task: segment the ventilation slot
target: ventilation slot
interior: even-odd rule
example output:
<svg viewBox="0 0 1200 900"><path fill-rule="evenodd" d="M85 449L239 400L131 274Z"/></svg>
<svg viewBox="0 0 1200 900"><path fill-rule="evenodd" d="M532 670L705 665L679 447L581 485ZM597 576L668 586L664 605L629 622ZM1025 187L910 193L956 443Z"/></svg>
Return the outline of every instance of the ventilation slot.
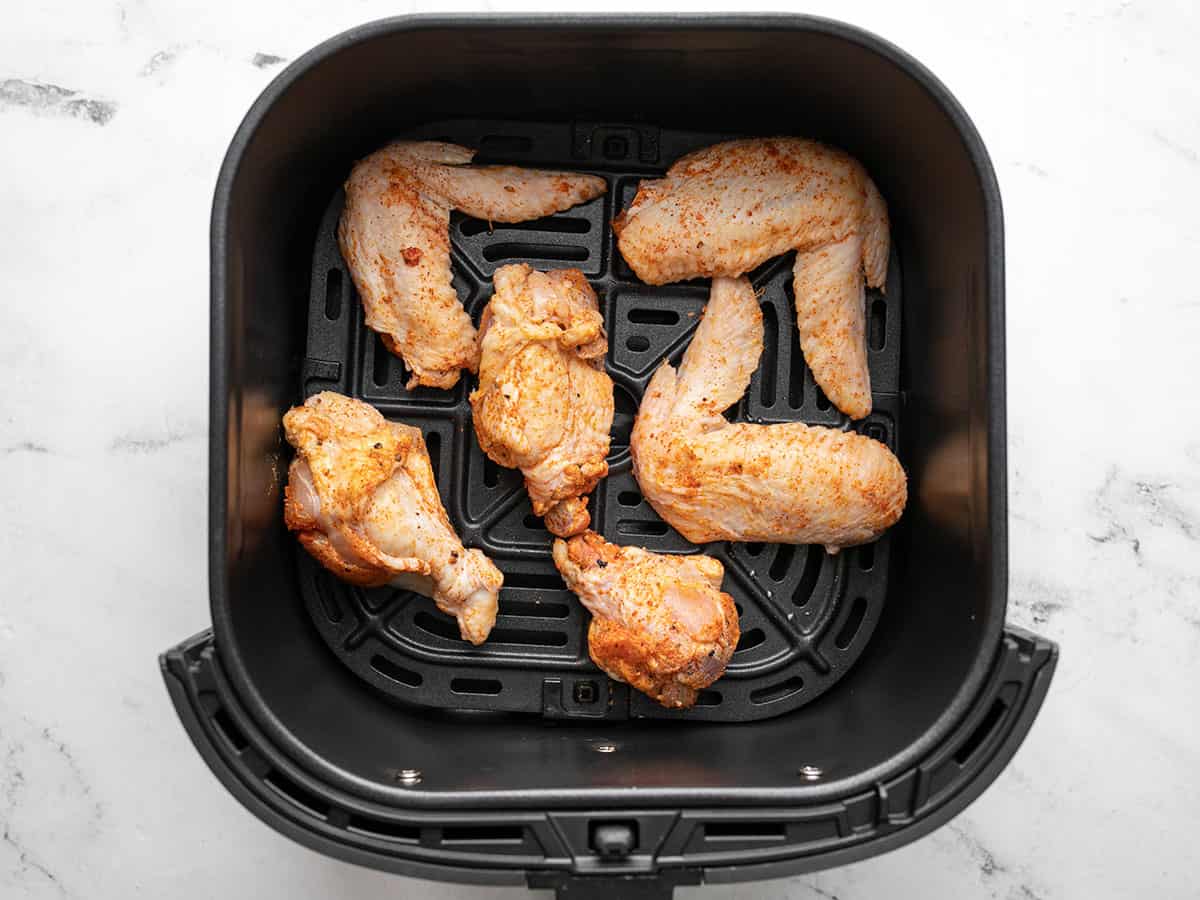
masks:
<svg viewBox="0 0 1200 900"><path fill-rule="evenodd" d="M1008 704L1002 699L997 698L981 722L956 751L954 755L955 762L960 766L964 765L988 738L1003 719L1008 709Z"/></svg>
<svg viewBox="0 0 1200 900"><path fill-rule="evenodd" d="M300 786L277 771L271 771L264 779L274 790L297 806L314 816L324 819L328 814L330 806Z"/></svg>
<svg viewBox="0 0 1200 900"><path fill-rule="evenodd" d="M669 526L664 522L623 519L618 521L617 529L620 534L639 536L662 536L668 534Z"/></svg>
<svg viewBox="0 0 1200 900"><path fill-rule="evenodd" d="M484 154L493 154L498 155L518 153L529 153L533 148L533 140L527 136L492 134L483 136L478 143L479 153Z"/></svg>
<svg viewBox="0 0 1200 900"><path fill-rule="evenodd" d="M825 553L823 547L816 545L808 545L804 568L801 575L800 581L793 596L793 604L798 607L803 607L809 602L818 582Z"/></svg>
<svg viewBox="0 0 1200 900"><path fill-rule="evenodd" d="M562 590L564 586L561 577L556 574L544 573L506 572L504 576L504 586L512 588L525 588Z"/></svg>
<svg viewBox="0 0 1200 900"><path fill-rule="evenodd" d="M761 555L765 548L765 544L761 542L754 542L745 544L745 550L748 556L756 558Z"/></svg>
<svg viewBox="0 0 1200 900"><path fill-rule="evenodd" d="M234 750L235 752L240 753L248 747L249 743L241 730L233 721L224 708L219 708L211 717L216 729Z"/></svg>
<svg viewBox="0 0 1200 900"><path fill-rule="evenodd" d="M631 432L638 405L625 388L614 385L614 417L611 432L611 444L614 449L623 448L629 445Z"/></svg>
<svg viewBox="0 0 1200 900"><path fill-rule="evenodd" d="M391 362L392 356L383 343L379 334L375 333L373 365L372 377L375 385L379 387L386 386L390 380Z"/></svg>
<svg viewBox="0 0 1200 900"><path fill-rule="evenodd" d="M645 352L650 348L651 344L648 338L643 335L632 335L626 341L626 346L630 351L637 352Z"/></svg>
<svg viewBox="0 0 1200 900"><path fill-rule="evenodd" d="M456 622L452 619L441 614L435 614L422 610L415 615L413 621L416 626L430 634L450 640L461 641L460 632Z"/></svg>
<svg viewBox="0 0 1200 900"><path fill-rule="evenodd" d="M819 410L826 411L830 409L832 405L831 401L827 397L819 385L818 384L816 394L816 405Z"/></svg>
<svg viewBox="0 0 1200 900"><path fill-rule="evenodd" d="M367 836L390 841L408 843L419 843L421 834L420 827L389 822L381 820L358 816L351 816L347 827L349 831Z"/></svg>
<svg viewBox="0 0 1200 900"><path fill-rule="evenodd" d="M441 433L434 431L426 432L425 439L426 445L430 459L435 483L439 480L441 456Z"/></svg>
<svg viewBox="0 0 1200 900"><path fill-rule="evenodd" d="M868 437L881 443L887 444L887 431L884 425L878 422L868 422L863 429L863 433Z"/></svg>
<svg viewBox="0 0 1200 900"><path fill-rule="evenodd" d="M806 366L800 344L798 327L789 327L790 337L790 354L788 393L788 405L793 410L799 410L803 405L805 372ZM791 297L789 280L789 298Z"/></svg>
<svg viewBox="0 0 1200 900"><path fill-rule="evenodd" d="M789 544L780 544L768 572L770 578L777 583L784 581L795 557L796 546Z"/></svg>
<svg viewBox="0 0 1200 900"><path fill-rule="evenodd" d="M754 841L777 841L787 839L786 823L764 822L759 821L731 822L709 822L704 825L704 840L716 842L729 841L747 842Z"/></svg>
<svg viewBox="0 0 1200 900"><path fill-rule="evenodd" d="M627 316L630 322L637 324L647 324L667 326L672 326L678 324L680 317L679 313L673 310L661 309L636 308L629 310Z"/></svg>
<svg viewBox="0 0 1200 900"><path fill-rule="evenodd" d="M720 692L713 690L701 690L698 694L694 705L698 707L714 707L719 705L722 701L722 696Z"/></svg>
<svg viewBox="0 0 1200 900"><path fill-rule="evenodd" d="M469 678L456 678L451 680L450 686L452 692L460 694L495 695L501 693L502 685L500 681L495 679Z"/></svg>
<svg viewBox="0 0 1200 900"><path fill-rule="evenodd" d="M871 543L860 546L857 551L857 560L859 568L863 571L870 571L874 568L875 554L875 544Z"/></svg>
<svg viewBox="0 0 1200 900"><path fill-rule="evenodd" d="M486 487L493 488L497 486L499 479L499 466L490 458L485 455L483 466L483 482Z"/></svg>
<svg viewBox="0 0 1200 900"><path fill-rule="evenodd" d="M629 508L633 508L639 506L642 502L643 498L641 494L635 491L622 491L617 495L617 500L620 505Z"/></svg>
<svg viewBox="0 0 1200 900"><path fill-rule="evenodd" d="M532 513L524 515L522 522L523 526L528 530L543 533L548 533L542 518Z"/></svg>
<svg viewBox="0 0 1200 900"><path fill-rule="evenodd" d="M583 262L589 258L589 251L586 247L570 245L564 246L548 244L501 242L486 246L482 253L484 259L490 262L512 259L534 259L560 261Z"/></svg>
<svg viewBox="0 0 1200 900"><path fill-rule="evenodd" d="M835 640L835 646L840 650L844 650L849 647L862 624L866 612L867 602L865 598L857 597L853 602L847 618L837 634Z"/></svg>
<svg viewBox="0 0 1200 900"><path fill-rule="evenodd" d="M490 633L488 642L533 646L561 647L567 644L567 635L557 631L541 631L530 629L495 627Z"/></svg>
<svg viewBox="0 0 1200 900"><path fill-rule="evenodd" d="M868 326L869 346L872 350L878 351L884 349L886 336L886 305L884 301L876 299L870 305Z"/></svg>
<svg viewBox="0 0 1200 900"><path fill-rule="evenodd" d="M762 406L766 408L774 408L776 397L776 366L779 340L778 331L778 318L774 305L766 302L762 305L763 321L764 346L761 358L763 362L759 369L761 377L760 394Z"/></svg>
<svg viewBox="0 0 1200 900"><path fill-rule="evenodd" d="M392 661L382 656L377 655L371 658L370 665L375 671L387 678L405 686L414 688L420 686L423 681L423 676L400 666Z"/></svg>
<svg viewBox="0 0 1200 900"><path fill-rule="evenodd" d="M792 677L778 684L754 690L750 694L750 701L755 704L765 704L778 701L790 696L800 691L804 685L800 677Z"/></svg>
<svg viewBox="0 0 1200 900"><path fill-rule="evenodd" d="M533 601L513 600L502 597L499 613L506 616L562 619L569 616L569 608L566 604L556 603L542 603ZM506 588L511 587L506 576Z"/></svg>
<svg viewBox="0 0 1200 900"><path fill-rule="evenodd" d="M524 841L524 829L520 826L512 826L485 825L481 826L447 826L442 829L442 844L519 844Z"/></svg>
<svg viewBox="0 0 1200 900"><path fill-rule="evenodd" d="M342 302L342 293L343 275L340 269L335 268L328 270L325 287L325 317L331 321L335 321L341 316Z"/></svg>
<svg viewBox="0 0 1200 900"><path fill-rule="evenodd" d="M765 641L766 637L762 629L755 628L742 633L738 643L735 649L735 653L746 651L759 646Z"/></svg>
<svg viewBox="0 0 1200 900"><path fill-rule="evenodd" d="M531 221L516 223L504 223L503 228L507 230L547 233L570 234L585 234L590 230L591 224L587 219L572 217L547 217ZM485 232L491 232L492 228L487 221L474 218L465 218L458 227L463 236L472 237Z"/></svg>

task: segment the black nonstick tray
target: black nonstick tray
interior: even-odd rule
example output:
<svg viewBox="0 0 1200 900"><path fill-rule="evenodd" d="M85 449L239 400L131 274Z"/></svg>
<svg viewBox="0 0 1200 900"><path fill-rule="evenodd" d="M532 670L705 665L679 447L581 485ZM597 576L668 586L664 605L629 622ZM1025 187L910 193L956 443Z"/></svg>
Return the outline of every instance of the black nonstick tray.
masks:
<svg viewBox="0 0 1200 900"><path fill-rule="evenodd" d="M587 657L588 614L563 584L549 557L552 537L532 511L519 472L497 466L483 454L473 433L468 395L475 382L468 373L453 390L406 389L404 367L363 324L361 306L337 246L336 231L344 197L339 190L325 212L314 251L302 396L330 388L363 399L393 418L423 429L443 501L464 543L484 550L505 573L498 620L488 641L477 648L459 638L457 624L427 598L391 587L365 590L342 583L297 549L299 580L313 621L333 653L362 678L397 700L440 708L530 712L553 718L655 718L745 721L787 713L817 698L849 670L871 637L887 595L890 537L831 556L818 546L712 543L698 549L661 520L641 495L631 470L629 435L642 392L662 358L678 363L707 301L707 281L654 287L640 283L618 254L609 222L634 194L639 179L660 174L682 153L730 137L610 123L535 123L459 120L430 123L408 137L449 141L479 148L478 161L581 170L604 176L611 186L606 196L544 220L496 227L455 213L451 222L455 288L475 321L492 294L491 274L505 263L524 262L540 269L578 267L599 295L611 343L606 365L616 387L610 473L591 498L593 527L611 541L669 553L704 552L721 560L741 617L741 641L724 676L690 710L669 710L605 676ZM750 388L729 417L754 422L796 421L860 430L896 448L901 406L898 389L902 278L894 250L885 293L867 292L868 339L875 412L853 424L826 400L800 355L793 307L791 254L766 263L751 275L765 314L765 351Z"/></svg>

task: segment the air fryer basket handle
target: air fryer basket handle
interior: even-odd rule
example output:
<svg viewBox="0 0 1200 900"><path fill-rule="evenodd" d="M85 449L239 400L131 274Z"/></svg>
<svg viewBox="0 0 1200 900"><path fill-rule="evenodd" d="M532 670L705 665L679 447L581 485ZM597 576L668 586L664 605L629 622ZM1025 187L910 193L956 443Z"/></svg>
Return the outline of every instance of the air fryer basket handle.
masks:
<svg viewBox="0 0 1200 900"><path fill-rule="evenodd" d="M432 879L551 888L568 900L670 897L675 885L774 878L846 864L903 845L931 831L957 815L993 781L1016 752L1041 707L1057 662L1057 645L1011 625L1005 631L985 686L947 738L914 766L851 796L806 807L795 803L779 808L661 809L636 814L644 834L666 814L671 822L644 872L596 874L598 859L589 846L552 845L564 832L549 825L556 810L512 810L512 820L538 833L545 857L531 861L529 854L511 859L438 845L442 819L462 823L463 811L431 812L377 807L297 767L246 712L223 671L209 630L164 653L159 661L172 700L188 735L218 779L254 814L289 837L330 856L387 871ZM705 818L761 820L765 816L826 817L838 838L782 843L771 862L739 859L735 850L724 857L702 841ZM421 835L420 841L379 841L349 826L369 814Z"/></svg>
<svg viewBox="0 0 1200 900"><path fill-rule="evenodd" d="M676 886L680 884L696 884L700 882L699 872L695 870L667 870L652 876L581 876L559 873L543 876L531 874L528 882L531 889L554 888L556 900L671 900Z"/></svg>

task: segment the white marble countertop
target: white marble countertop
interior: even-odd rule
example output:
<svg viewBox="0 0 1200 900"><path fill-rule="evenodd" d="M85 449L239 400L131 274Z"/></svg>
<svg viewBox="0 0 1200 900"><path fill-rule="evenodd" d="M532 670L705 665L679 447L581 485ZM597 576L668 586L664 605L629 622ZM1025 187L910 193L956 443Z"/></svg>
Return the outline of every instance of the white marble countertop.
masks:
<svg viewBox="0 0 1200 900"><path fill-rule="evenodd" d="M197 3L180 0L53 0L5 16L0 42L0 518L0 896L124 898L519 898L523 892L411 882L326 859L287 840L254 819L212 778L177 722L155 665L155 654L208 625L205 565L209 207L217 168L239 118L284 62L347 26L409 9L396 0ZM678 892L682 898L1059 898L1195 897L1200 795L1200 404L1189 360L1200 346L1200 288L1192 268L1200 254L1200 21L1192 5L1143 2L996 4L986 13L954 0L916 4L866 0L810 0L803 9L860 24L903 46L941 76L974 118L992 154L1003 192L1007 222L1011 619L1062 642L1062 661L1045 708L1013 763L985 795L949 826L904 849L845 869L774 882ZM504 4L428 2L412 8L479 10ZM644 11L644 3L607 0L597 9Z"/></svg>

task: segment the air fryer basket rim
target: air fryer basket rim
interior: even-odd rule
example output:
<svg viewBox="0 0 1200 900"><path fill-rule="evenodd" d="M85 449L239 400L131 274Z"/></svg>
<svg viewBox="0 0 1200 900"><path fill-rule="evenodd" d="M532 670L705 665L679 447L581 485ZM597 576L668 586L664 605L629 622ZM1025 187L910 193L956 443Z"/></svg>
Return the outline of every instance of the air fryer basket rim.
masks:
<svg viewBox="0 0 1200 900"><path fill-rule="evenodd" d="M311 789L319 800L352 816L368 804L308 777L261 734L233 695L226 695L222 710L247 730L248 757L214 732L213 709L201 700L201 692L218 687L223 680L210 629L191 638L160 656L160 668L181 722L207 765L226 788L261 820L306 847L345 861L403 875L453 882L557 888L559 897L598 898L629 890L631 877L658 897L670 897L674 885L747 881L801 874L846 864L891 851L924 836L957 816L991 784L1012 758L1038 714L1056 667L1057 647L1019 628L1007 628L997 660L984 691L991 701L999 696L996 687L1014 677L1023 682L1008 726L984 741L992 745L990 753L971 753L967 767L938 790L929 790L937 767L911 770L892 784L904 795L903 783L925 782L924 798L913 815L892 816L891 792L881 784L870 794L835 803L769 809L671 810L667 812L686 833L685 815L699 822L714 814L726 822L757 824L759 815L795 814L847 818L852 805L860 811L875 809L874 824L852 829L854 840L834 846L800 842L772 859L748 858L734 850L733 860L658 860L623 874L608 867L581 869L570 858L544 859L543 865L503 864L500 859L456 854L440 859L416 857L402 845L385 849L368 841L347 842L344 831L323 827L265 783L276 766ZM976 709L938 753L942 766L957 763L963 735L976 733L984 708ZM553 822L556 812L500 812L487 814L500 821ZM432 825L461 823L463 813L412 813ZM623 810L622 816L662 821L662 810ZM561 813L566 818L611 817L612 810ZM586 856L587 850L577 843L568 852ZM476 812L469 821L482 822L484 814Z"/></svg>
<svg viewBox="0 0 1200 900"><path fill-rule="evenodd" d="M570 806L684 805L729 803L737 805L811 803L863 789L909 767L940 743L972 706L996 654L980 654L951 702L920 738L886 762L838 781L766 791L747 788L698 791L680 788L594 788L477 792L435 792L383 786L353 775L328 763L295 738L263 701L239 657L226 608L226 498L230 404L228 394L229 339L224 330L228 319L224 296L233 185L246 148L273 103L320 62L355 45L394 32L466 27L496 29L524 28L567 29L808 31L852 42L892 62L924 88L958 130L984 194L987 258L986 282L989 367L987 375L989 465L987 485L992 551L990 590L1007 605L1006 423L1005 408L1003 226L997 178L979 134L960 104L930 71L902 50L864 30L831 20L801 15L717 16L632 15L456 16L423 15L388 18L353 28L320 44L287 67L255 101L233 137L216 184L211 231L212 324L210 370L210 437L209 574L215 639L232 686L250 714L276 744L303 767L342 789L404 808L547 808ZM1000 616L989 624L983 645L999 647L1004 618Z"/></svg>

